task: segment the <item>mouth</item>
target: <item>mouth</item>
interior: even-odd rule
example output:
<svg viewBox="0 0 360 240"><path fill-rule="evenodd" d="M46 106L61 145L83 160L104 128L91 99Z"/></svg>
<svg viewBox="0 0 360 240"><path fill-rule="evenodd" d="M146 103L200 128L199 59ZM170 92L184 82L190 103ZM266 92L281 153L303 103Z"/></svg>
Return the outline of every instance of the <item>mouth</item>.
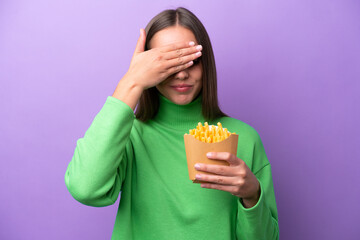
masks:
<svg viewBox="0 0 360 240"><path fill-rule="evenodd" d="M176 91L181 92L185 92L190 90L193 86L188 84L178 84L176 85L171 85L172 88Z"/></svg>
<svg viewBox="0 0 360 240"><path fill-rule="evenodd" d="M192 87L192 85L188 84L177 84L175 85L171 85L171 87L180 87L178 88L185 87Z"/></svg>

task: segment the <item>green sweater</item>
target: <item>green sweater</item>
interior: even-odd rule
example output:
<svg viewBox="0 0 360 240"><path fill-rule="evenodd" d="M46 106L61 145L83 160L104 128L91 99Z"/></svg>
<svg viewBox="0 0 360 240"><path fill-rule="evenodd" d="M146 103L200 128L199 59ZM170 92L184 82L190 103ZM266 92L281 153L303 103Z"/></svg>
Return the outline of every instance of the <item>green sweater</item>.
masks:
<svg viewBox="0 0 360 240"><path fill-rule="evenodd" d="M121 190L121 198L111 240L167 240L171 239L182 240L196 240L209 239L213 240L248 239L279 239L278 219L270 165L266 156L260 137L252 127L234 118L224 117L208 123L216 125L218 121L231 132L235 132L239 135L237 157L243 159L259 180L261 189L260 199L254 207L248 209L244 208L239 198L225 191L203 188L189 179L183 135L196 126L198 122L205 122L201 112L201 95L191 103L184 105L177 105L160 95L159 111L155 118L146 123L137 120L131 108L123 102L113 97L109 96L83 137L79 139L72 159L68 166L65 176L65 183L72 196L81 203L95 207L107 206L115 203Z"/></svg>

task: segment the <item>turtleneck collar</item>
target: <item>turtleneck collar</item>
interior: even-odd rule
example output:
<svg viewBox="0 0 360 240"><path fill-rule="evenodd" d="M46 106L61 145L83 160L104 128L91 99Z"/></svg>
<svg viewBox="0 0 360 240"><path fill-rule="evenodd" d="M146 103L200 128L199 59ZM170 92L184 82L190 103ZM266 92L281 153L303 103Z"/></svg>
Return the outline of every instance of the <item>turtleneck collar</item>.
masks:
<svg viewBox="0 0 360 240"><path fill-rule="evenodd" d="M159 123L175 129L179 129L187 131L196 127L199 122L204 122L204 118L202 114L202 96L201 94L195 99L190 103L185 105L178 105L172 102L161 94L159 94L159 109L157 115L152 120Z"/></svg>

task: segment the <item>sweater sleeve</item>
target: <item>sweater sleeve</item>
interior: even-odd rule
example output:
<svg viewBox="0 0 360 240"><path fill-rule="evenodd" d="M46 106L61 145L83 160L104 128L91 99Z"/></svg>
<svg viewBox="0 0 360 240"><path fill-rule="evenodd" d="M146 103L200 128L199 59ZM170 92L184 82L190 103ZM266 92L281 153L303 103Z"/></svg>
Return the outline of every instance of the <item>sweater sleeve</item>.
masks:
<svg viewBox="0 0 360 240"><path fill-rule="evenodd" d="M93 121L83 138L80 138L77 142L73 157L67 168L65 175L65 182L68 189L72 196L80 202L86 205L101 207L110 205L116 202L124 180L128 161L131 161L133 154L130 138L130 134L134 120L134 114L131 108L123 102L109 95L104 105Z"/></svg>
<svg viewBox="0 0 360 240"><path fill-rule="evenodd" d="M237 239L258 240L256 239L273 240L278 240L279 238L278 216L274 191L271 169L271 166L267 159L264 148L259 136L257 134L257 139L254 147L253 162L261 163L262 166L258 169L252 170L259 181L261 190L260 197L256 205L251 208L245 208L242 204L240 198L238 202L237 227L236 229Z"/></svg>

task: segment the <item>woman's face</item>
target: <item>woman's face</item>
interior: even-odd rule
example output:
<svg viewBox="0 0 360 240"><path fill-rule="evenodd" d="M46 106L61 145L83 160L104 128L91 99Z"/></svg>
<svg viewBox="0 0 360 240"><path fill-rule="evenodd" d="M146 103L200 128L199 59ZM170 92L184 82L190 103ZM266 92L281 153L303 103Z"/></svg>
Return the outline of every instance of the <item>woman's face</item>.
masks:
<svg viewBox="0 0 360 240"><path fill-rule="evenodd" d="M183 105L187 104L191 102L197 97L201 90L202 86L202 66L201 62L199 62L186 69L176 73L170 76L165 80L156 86L159 92L172 102L179 105ZM188 42L193 41L196 45L198 44L194 35L191 30L185 28L181 26L173 26L164 29L156 33L150 41L148 47L153 48L164 46L172 43L179 42ZM182 85L185 84L191 87L181 91L174 86Z"/></svg>

